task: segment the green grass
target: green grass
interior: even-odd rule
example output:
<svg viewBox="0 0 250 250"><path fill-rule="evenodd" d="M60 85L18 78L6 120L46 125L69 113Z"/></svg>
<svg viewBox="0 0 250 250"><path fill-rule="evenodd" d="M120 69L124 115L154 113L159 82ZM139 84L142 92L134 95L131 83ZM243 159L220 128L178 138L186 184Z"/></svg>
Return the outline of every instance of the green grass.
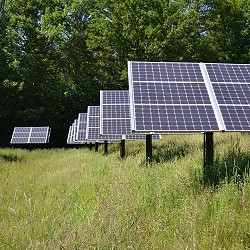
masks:
<svg viewBox="0 0 250 250"><path fill-rule="evenodd" d="M127 157L122 161L119 157L119 145L114 144L109 147L109 153L106 157L101 146L98 153L85 148L77 149L54 149L46 150L0 149L0 249L159 249L250 249L250 179L248 175L250 136L246 134L216 133L215 138L215 164L211 168L209 184L203 185L203 154L202 135L174 135L164 136L162 141L155 141L153 150L154 160L152 165L145 164L145 142L126 142Z"/></svg>

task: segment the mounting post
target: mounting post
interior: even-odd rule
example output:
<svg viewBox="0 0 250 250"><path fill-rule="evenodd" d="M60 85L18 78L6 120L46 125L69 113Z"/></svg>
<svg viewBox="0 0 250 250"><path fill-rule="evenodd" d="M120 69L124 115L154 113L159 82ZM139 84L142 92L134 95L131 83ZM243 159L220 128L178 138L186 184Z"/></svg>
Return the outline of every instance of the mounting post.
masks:
<svg viewBox="0 0 250 250"><path fill-rule="evenodd" d="M95 142L95 150L97 153L99 144L98 142Z"/></svg>
<svg viewBox="0 0 250 250"><path fill-rule="evenodd" d="M107 140L104 140L104 154L108 154L108 145Z"/></svg>
<svg viewBox="0 0 250 250"><path fill-rule="evenodd" d="M147 163L151 163L152 161L152 134L147 134L146 137L146 161Z"/></svg>
<svg viewBox="0 0 250 250"><path fill-rule="evenodd" d="M120 142L120 155L121 159L124 159L125 157L125 139L123 136L122 139Z"/></svg>
<svg viewBox="0 0 250 250"><path fill-rule="evenodd" d="M204 135L204 181L207 182L207 178L209 173L209 167L213 164L214 160L214 147L213 132L205 132Z"/></svg>

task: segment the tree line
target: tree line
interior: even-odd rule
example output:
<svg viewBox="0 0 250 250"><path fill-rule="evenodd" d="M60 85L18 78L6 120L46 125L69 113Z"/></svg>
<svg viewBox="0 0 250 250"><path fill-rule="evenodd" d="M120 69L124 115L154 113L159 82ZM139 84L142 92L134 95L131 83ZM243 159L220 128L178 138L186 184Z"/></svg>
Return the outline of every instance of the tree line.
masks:
<svg viewBox="0 0 250 250"><path fill-rule="evenodd" d="M14 126L38 126L47 125L52 128L52 146L65 146L68 128L79 112L86 112L88 105L99 105L99 91L103 89L128 89L127 74L127 60L167 61L220 62L243 63L250 63L250 0L97 0L0 0L0 146L8 145Z"/></svg>

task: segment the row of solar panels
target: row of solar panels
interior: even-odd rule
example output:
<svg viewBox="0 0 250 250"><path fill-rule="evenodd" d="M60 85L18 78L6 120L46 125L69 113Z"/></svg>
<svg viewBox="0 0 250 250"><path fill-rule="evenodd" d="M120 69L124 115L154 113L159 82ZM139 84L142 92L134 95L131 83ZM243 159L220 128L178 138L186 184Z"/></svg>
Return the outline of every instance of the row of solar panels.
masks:
<svg viewBox="0 0 250 250"><path fill-rule="evenodd" d="M98 142L103 143L104 141L111 142L121 141L122 139L129 140L139 140L147 138L145 133L132 133L132 130L128 130L127 118L130 122L130 110L120 110L115 114L115 111L107 110L105 106L103 105L100 106L89 106L87 113L79 113L78 118L79 119L75 119L69 129L67 140L67 144L88 143L93 143ZM118 98L123 96L127 96L127 98L122 100L124 103L121 105L129 105L128 98L129 94L128 91L101 91L101 99L103 101L103 96L111 96L114 98ZM117 116L116 119L108 123L108 124L104 122L108 116ZM161 137L158 133L154 135L152 135L152 139L161 139ZM107 130L107 126L111 128L112 126L112 132L108 133L102 132ZM101 104L104 103L101 100ZM103 126L104 123L107 124L104 126Z"/></svg>
<svg viewBox="0 0 250 250"><path fill-rule="evenodd" d="M137 132L140 137L140 133L144 133L143 138L148 133L184 133L216 131L250 131L250 64L244 64L194 63L146 62L129 62L128 64L129 91L101 91L100 96L100 107L89 106L87 115L86 140L91 141L113 140L120 140L122 134L128 138L127 135L135 136L132 132ZM72 142L79 141L79 133L85 133L78 127L83 126L79 117L70 128L68 142ZM26 140L30 141L31 136Z"/></svg>

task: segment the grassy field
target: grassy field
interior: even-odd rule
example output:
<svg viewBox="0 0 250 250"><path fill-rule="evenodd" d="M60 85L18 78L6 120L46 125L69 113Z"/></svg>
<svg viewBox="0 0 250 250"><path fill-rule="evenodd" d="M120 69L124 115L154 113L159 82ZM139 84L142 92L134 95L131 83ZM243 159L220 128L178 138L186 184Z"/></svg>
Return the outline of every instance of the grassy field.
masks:
<svg viewBox="0 0 250 250"><path fill-rule="evenodd" d="M26 150L20 149L0 149L0 249L154 249L250 249L250 179L248 174L249 164L250 135L246 134L216 133L215 138L215 163L208 176L208 184L203 184L203 135L174 135L164 136L162 141L153 142L154 162L150 165L145 164L145 142L126 142L127 156L123 161L119 157L119 145L114 144L109 147L109 154L105 156L101 147L97 153L86 148L74 149Z"/></svg>

